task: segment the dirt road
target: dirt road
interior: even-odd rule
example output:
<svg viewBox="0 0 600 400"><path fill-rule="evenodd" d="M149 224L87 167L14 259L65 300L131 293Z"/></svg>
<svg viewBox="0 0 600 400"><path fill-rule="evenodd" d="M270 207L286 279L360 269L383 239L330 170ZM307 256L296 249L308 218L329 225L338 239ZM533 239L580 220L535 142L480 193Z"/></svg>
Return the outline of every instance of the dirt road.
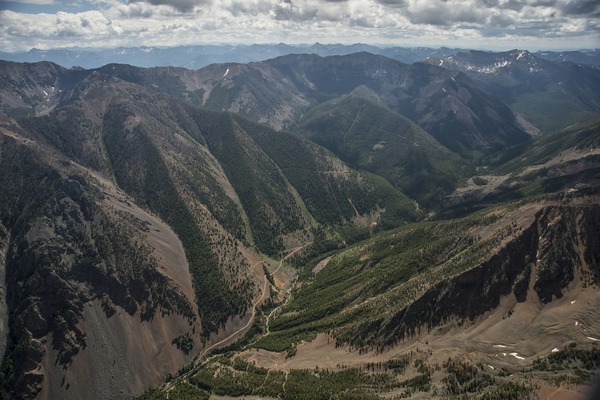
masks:
<svg viewBox="0 0 600 400"><path fill-rule="evenodd" d="M256 310L259 304L264 301L269 292L268 284L269 282L265 274L263 277L263 284L261 296L254 302L251 308L251 315L248 321L245 325L231 333L229 336L205 348L199 356L194 360L194 367L189 370L188 372L171 381L166 383L163 391L167 393L167 399L168 397L168 393L171 389L174 383L185 381L195 372L196 367L200 366L209 361L213 357L204 358L208 353L216 347L232 343L244 334L246 330L253 324L256 314ZM292 256L296 253L312 243L310 242L293 249L284 257L279 261L279 265L271 274L277 273L283 267L283 262ZM296 280L294 280L293 284L287 292L288 296L285 302L274 310L273 312L289 302L291 291L295 284ZM273 315L272 311L267 318L267 331L264 335L268 334L268 319ZM255 267L265 261L260 261L252 266Z"/></svg>

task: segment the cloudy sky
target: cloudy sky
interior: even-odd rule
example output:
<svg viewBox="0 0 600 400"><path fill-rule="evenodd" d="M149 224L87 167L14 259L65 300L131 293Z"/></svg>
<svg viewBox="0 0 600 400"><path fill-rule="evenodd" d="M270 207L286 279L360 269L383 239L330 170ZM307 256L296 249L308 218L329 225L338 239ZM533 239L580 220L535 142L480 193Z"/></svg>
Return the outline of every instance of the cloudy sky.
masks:
<svg viewBox="0 0 600 400"><path fill-rule="evenodd" d="M192 44L241 43L366 43L379 45L449 47L465 47L495 50L522 48L530 50L600 48L600 0L220 0L19 0L15 1L0 1L0 51L27 51L32 48L45 49L73 47L163 46Z"/></svg>

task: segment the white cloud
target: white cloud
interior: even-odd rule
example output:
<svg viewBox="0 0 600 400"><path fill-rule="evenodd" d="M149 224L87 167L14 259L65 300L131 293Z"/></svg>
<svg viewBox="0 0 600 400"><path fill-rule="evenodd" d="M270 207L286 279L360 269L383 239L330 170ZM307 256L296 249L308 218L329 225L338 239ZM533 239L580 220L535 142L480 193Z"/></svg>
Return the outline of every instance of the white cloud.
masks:
<svg viewBox="0 0 600 400"><path fill-rule="evenodd" d="M488 12L472 3L459 0L410 0L406 10L410 21L416 24L425 24L447 26L457 23L484 23Z"/></svg>
<svg viewBox="0 0 600 400"><path fill-rule="evenodd" d="M37 4L42 5L53 4L56 2L53 0L18 0L13 2L16 2L14 3L33 4Z"/></svg>
<svg viewBox="0 0 600 400"><path fill-rule="evenodd" d="M6 10L0 12L0 50L10 51L27 50L32 47L51 48L74 46L100 47L104 46L173 45L201 43L266 42L310 43L315 41L356 43L360 41L378 44L474 46L483 47L505 43L507 48L521 47L523 43L540 43L538 47L551 47L557 44L573 43L570 47L599 47L599 18L594 18L600 11L596 0L432 0L145 0L97 0L98 10L79 12L61 12L54 14L29 14ZM490 37L497 37L498 41L491 41ZM41 2L49 0L25 0Z"/></svg>

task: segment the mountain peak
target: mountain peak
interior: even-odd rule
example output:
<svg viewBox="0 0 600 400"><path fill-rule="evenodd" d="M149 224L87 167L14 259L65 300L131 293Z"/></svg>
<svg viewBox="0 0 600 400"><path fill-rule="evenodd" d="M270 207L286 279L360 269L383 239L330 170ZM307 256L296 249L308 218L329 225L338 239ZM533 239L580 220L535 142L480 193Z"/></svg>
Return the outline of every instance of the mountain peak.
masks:
<svg viewBox="0 0 600 400"><path fill-rule="evenodd" d="M529 51L525 50L515 50L517 49L510 51L511 56L516 57L517 60L519 60L525 57L532 57L531 53Z"/></svg>

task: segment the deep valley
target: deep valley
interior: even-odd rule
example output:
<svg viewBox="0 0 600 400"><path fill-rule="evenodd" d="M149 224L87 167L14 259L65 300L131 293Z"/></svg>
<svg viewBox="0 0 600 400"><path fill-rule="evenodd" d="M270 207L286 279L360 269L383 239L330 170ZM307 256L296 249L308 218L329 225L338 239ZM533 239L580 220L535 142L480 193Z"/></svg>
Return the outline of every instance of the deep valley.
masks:
<svg viewBox="0 0 600 400"><path fill-rule="evenodd" d="M498 53L474 51L430 52L405 64L388 51L325 55L291 53L251 63L214 63L198 69L153 66L149 68L114 63L88 69L63 67L50 62L0 62L0 399L130 399L378 399L587 399L600 367L600 68L582 54L567 60L520 50Z"/></svg>

